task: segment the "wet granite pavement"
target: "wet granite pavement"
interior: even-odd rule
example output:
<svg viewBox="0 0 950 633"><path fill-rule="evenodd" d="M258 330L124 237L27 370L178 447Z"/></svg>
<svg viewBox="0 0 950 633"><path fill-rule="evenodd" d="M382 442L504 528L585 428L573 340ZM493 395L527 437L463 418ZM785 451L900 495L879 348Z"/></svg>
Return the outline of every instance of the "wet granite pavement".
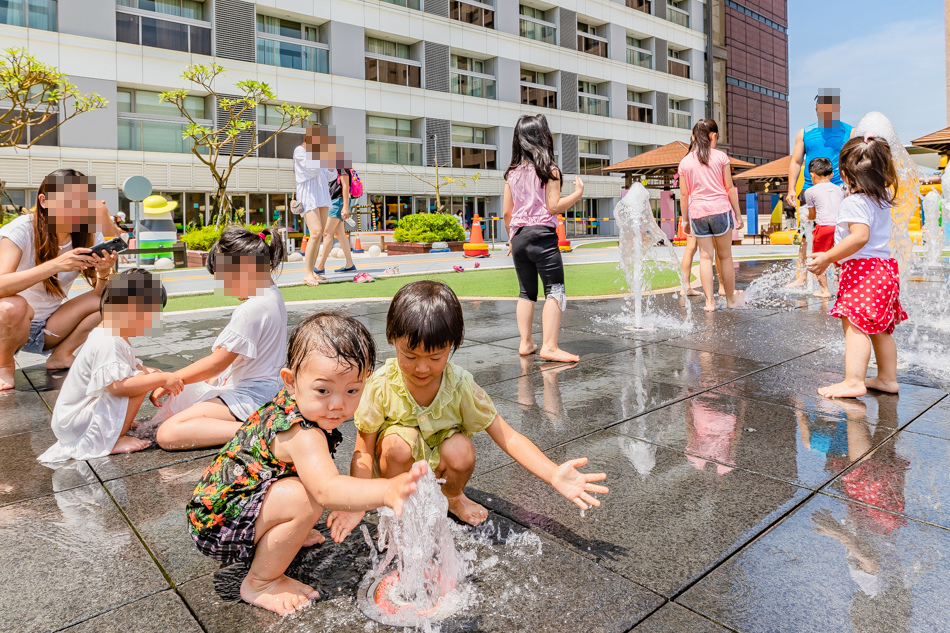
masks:
<svg viewBox="0 0 950 633"><path fill-rule="evenodd" d="M944 631L950 618L950 386L903 371L901 396L874 394L842 403L818 398L816 387L842 378L843 352L838 321L825 315L829 304L802 294L756 304L748 310L705 313L693 302L692 330L639 332L610 325L623 300L569 301L561 344L583 358L575 367L518 357L513 301L463 301L469 338L454 358L492 395L501 415L557 462L586 455L592 469L606 471L611 494L585 516L513 462L483 433L475 438L479 459L468 492L491 510L490 526L478 530L456 527L456 543L475 558L468 606L441 624L441 631L578 631L655 633L810 632L894 633ZM289 573L319 589L324 598L296 616L282 618L244 604L226 602L216 590L218 564L198 554L187 531L183 506L215 450L168 452L157 449L46 468L34 459L53 442L48 422L65 374L45 371L37 357L18 358L17 389L0 394L0 630L69 632L396 631L365 619L353 601L368 564L369 548L358 531L341 544L327 544L301 551ZM175 369L206 353L229 317L225 310L165 316L162 336L135 342L139 357L150 365ZM315 309L343 308L366 324L381 346L381 359L392 355L384 336L387 301L287 306L291 325ZM356 430L347 424L336 464L345 472ZM667 294L655 299L665 311L685 316L682 300ZM746 284L772 263L743 265L738 279ZM366 528L375 535L375 519L369 515Z"/></svg>

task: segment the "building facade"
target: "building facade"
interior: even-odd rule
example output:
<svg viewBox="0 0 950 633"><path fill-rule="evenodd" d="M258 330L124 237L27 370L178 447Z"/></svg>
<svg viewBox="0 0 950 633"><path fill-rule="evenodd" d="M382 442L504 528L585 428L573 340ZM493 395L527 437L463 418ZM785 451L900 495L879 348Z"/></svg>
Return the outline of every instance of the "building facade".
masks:
<svg viewBox="0 0 950 633"><path fill-rule="evenodd" d="M433 209L435 192L414 176L433 177L436 160L443 176L480 177L463 190L451 185L441 192L453 213L499 217L514 125L520 115L545 113L555 135L558 160L566 175L583 174L586 198L568 213L568 232L577 236L614 228L592 220L610 216L621 192L622 179L601 175L600 168L674 140L688 140L693 121L706 115L705 4L697 0L245 0L9 0L0 7L0 37L7 46L21 46L69 75L82 92L97 92L109 101L108 108L78 116L28 151L0 150L0 171L19 204L29 205L42 178L57 167L72 167L93 175L110 207L128 208L119 188L128 175L148 176L157 192L180 203L175 222L182 227L208 217L212 177L181 138L183 120L176 109L158 101L159 91L188 86L181 74L189 64L216 62L227 70L218 91L228 93L239 80L251 78L270 83L279 100L312 110L314 119L333 127L364 181L361 228L392 228L402 215ZM294 185L291 152L302 138L302 128L287 131L238 166L228 185L236 208L244 208L249 221L291 223L287 202ZM197 91L188 102L193 116L211 123L217 115L216 105ZM737 142L757 96L743 115L737 102L728 101L729 125ZM266 134L279 118L271 107L257 112L258 134ZM747 153L770 155L749 140ZM774 86L750 69L743 75Z"/></svg>

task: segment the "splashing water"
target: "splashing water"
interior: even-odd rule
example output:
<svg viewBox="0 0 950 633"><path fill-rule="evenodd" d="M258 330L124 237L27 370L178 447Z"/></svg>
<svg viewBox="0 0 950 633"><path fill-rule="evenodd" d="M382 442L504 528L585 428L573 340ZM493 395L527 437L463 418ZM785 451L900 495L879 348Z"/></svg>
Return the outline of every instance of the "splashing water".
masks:
<svg viewBox="0 0 950 633"><path fill-rule="evenodd" d="M404 504L402 516L397 518L390 508L379 508L378 544L382 560L370 541L373 565L358 590L358 605L367 617L387 625L431 628L430 624L450 616L467 603L467 593L459 584L471 569L471 562L465 560L456 549L450 521L447 516L448 502L433 472L429 468L427 473L418 483L417 489Z"/></svg>
<svg viewBox="0 0 950 633"><path fill-rule="evenodd" d="M690 302L686 301L687 316L686 320L674 315L665 314L651 302L649 273L665 268L675 270L680 278L682 287L687 287L687 282L683 277L678 258L665 234L656 223L649 200L649 193L641 183L635 183L614 209L620 228L619 246L621 258L620 267L631 295L626 301L622 321L632 322L632 329L688 329L692 327L689 317L691 311ZM657 258L657 244L665 244L669 258L666 262Z"/></svg>
<svg viewBox="0 0 950 633"><path fill-rule="evenodd" d="M939 224L941 203L940 195L935 191L931 191L923 198L924 218L923 237L926 247L926 264L930 267L937 267L941 262L941 258L944 242L944 234Z"/></svg>

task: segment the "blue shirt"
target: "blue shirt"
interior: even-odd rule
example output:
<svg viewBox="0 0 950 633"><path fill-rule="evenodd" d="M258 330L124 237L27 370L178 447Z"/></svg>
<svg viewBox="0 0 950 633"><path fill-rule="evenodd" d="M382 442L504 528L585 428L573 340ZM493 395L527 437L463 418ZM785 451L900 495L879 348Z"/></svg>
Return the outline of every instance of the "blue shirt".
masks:
<svg viewBox="0 0 950 633"><path fill-rule="evenodd" d="M839 186L843 184L839 171L839 155L843 146L850 138L852 126L840 121L834 122L831 127L825 128L820 120L803 129L803 139L805 148L804 173L804 180L803 191L811 187L812 183L808 165L813 159L821 157L828 158L832 163L833 169L832 182Z"/></svg>

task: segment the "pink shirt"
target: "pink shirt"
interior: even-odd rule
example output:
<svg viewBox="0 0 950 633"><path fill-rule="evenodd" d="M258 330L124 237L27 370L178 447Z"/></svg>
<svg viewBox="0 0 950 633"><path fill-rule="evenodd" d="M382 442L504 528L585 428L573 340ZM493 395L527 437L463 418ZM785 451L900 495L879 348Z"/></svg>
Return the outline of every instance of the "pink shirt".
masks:
<svg viewBox="0 0 950 633"><path fill-rule="evenodd" d="M507 180L512 196L514 205L510 227L510 234L514 234L517 229L526 226L547 226L556 228L558 224L557 217L549 213L546 205L545 188L541 183L533 164L527 163L519 166L509 173Z"/></svg>
<svg viewBox="0 0 950 633"><path fill-rule="evenodd" d="M725 152L711 148L708 165L702 165L695 150L681 160L678 170L680 182L688 191L688 217L695 219L726 213L731 213L733 210L724 181L723 168L729 164L729 158Z"/></svg>

